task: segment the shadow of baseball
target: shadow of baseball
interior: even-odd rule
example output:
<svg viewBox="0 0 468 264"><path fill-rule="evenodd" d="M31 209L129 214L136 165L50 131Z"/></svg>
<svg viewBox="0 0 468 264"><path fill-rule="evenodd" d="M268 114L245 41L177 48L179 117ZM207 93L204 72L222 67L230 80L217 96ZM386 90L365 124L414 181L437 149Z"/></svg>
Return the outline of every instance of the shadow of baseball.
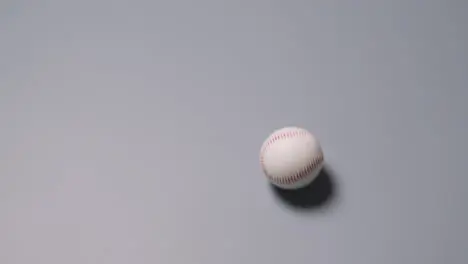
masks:
<svg viewBox="0 0 468 264"><path fill-rule="evenodd" d="M336 185L334 181L334 177L327 166L324 166L315 180L308 185L302 188L294 190L290 190L282 189L271 184L271 187L276 197L285 204L295 209L304 210L322 209L330 205L332 200L336 195Z"/></svg>

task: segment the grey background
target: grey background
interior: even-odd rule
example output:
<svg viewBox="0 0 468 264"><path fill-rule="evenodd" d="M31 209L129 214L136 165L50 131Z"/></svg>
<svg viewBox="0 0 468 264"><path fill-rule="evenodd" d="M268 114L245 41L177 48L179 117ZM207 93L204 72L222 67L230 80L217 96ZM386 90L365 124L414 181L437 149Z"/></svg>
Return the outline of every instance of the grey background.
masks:
<svg viewBox="0 0 468 264"><path fill-rule="evenodd" d="M100 263L278 263L389 263L466 263L468 256L467 159L468 38L467 1L364 0L352 1L209 1L103 1L24 1L2 0L0 8L0 264ZM260 170L257 157L263 140L275 129L293 124L312 131L321 141L337 191L325 206L306 211L292 209L275 197Z"/></svg>

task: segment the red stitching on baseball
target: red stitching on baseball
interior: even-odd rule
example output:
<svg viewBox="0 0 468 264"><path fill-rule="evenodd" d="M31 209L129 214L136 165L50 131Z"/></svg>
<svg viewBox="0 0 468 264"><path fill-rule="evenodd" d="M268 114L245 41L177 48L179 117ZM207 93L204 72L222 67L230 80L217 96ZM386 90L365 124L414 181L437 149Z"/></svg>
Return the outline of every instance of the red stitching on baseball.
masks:
<svg viewBox="0 0 468 264"><path fill-rule="evenodd" d="M280 134L276 135L271 138L265 143L261 152L260 159L261 166L264 173L272 182L283 185L289 185L301 180L307 177L312 171L320 166L324 159L322 151L308 164L305 167L294 174L286 177L274 177L267 172L264 165L264 154L268 147L279 140L284 139L291 138L303 135L308 135L309 133L302 129L298 129L300 130L288 131L284 132Z"/></svg>
<svg viewBox="0 0 468 264"><path fill-rule="evenodd" d="M316 157L305 167L301 170L294 174L287 177L280 177L276 178L270 175L264 170L265 174L272 182L284 185L285 184L287 185L292 184L305 178L315 169L318 168L323 161L323 154L321 153Z"/></svg>
<svg viewBox="0 0 468 264"><path fill-rule="evenodd" d="M286 131L282 133L276 135L270 138L265 144L262 151L261 157L263 158L263 154L269 146L276 142L277 141L282 139L291 138L302 135L307 135L309 134L306 130L302 129L298 129L296 130L290 131Z"/></svg>

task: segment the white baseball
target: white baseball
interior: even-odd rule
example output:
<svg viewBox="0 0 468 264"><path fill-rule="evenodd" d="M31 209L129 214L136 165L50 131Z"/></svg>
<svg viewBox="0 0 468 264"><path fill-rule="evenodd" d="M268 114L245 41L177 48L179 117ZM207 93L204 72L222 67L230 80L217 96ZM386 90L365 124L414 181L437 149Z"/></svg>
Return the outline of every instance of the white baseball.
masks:
<svg viewBox="0 0 468 264"><path fill-rule="evenodd" d="M315 136L305 129L297 127L284 127L273 132L264 142L261 148L260 155L260 163L263 171L270 182L278 187L285 189L296 189L304 187L312 182L317 177L323 166L324 158L321 146Z"/></svg>

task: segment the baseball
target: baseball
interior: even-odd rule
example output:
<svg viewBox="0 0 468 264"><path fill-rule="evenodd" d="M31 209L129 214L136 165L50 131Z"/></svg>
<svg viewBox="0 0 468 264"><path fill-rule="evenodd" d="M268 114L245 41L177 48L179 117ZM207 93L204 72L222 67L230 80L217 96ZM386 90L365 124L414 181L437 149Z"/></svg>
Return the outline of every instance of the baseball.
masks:
<svg viewBox="0 0 468 264"><path fill-rule="evenodd" d="M315 136L305 129L297 127L284 127L273 132L264 142L261 148L260 155L260 162L263 172L271 183L276 186L283 189L298 189L309 184L317 177L323 166L324 158L321 146Z"/></svg>

